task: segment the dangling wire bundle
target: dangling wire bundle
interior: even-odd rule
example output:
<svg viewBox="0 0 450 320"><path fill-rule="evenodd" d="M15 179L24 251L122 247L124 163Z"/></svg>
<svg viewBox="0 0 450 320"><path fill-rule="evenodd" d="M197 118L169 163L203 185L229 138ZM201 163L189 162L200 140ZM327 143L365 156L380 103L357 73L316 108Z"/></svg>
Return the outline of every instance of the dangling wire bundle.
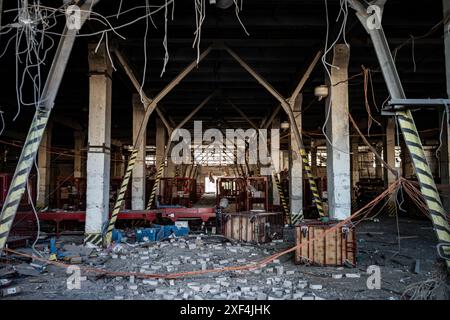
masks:
<svg viewBox="0 0 450 320"><path fill-rule="evenodd" d="M240 24L247 36L249 36L250 35L247 30L242 21L241 20L239 14L241 10L242 12L243 6L243 0L233 0L233 1L235 5L235 11L236 17L238 20ZM238 3L239 1L240 3L240 4Z"/></svg>
<svg viewBox="0 0 450 320"><path fill-rule="evenodd" d="M328 78L331 84L331 72L329 68L339 68L331 64L326 61L327 56L342 37L345 44L349 47L346 37L346 26L348 15L348 5L347 0L340 0L340 10L335 22L338 22L342 14L342 22L338 34L332 44L328 46L329 39L330 23L329 19L328 0L324 0L326 21L326 28L325 47L324 52L322 56L321 61L326 71ZM331 100L330 98L327 104L326 102L325 113L325 121L322 127L322 132L325 137L327 141L332 147L337 149L332 142L328 136L325 130L330 117L331 111ZM333 88L332 84L329 88L329 96L331 96L331 92ZM345 151L338 149L340 151L345 153Z"/></svg>
<svg viewBox="0 0 450 320"><path fill-rule="evenodd" d="M368 99L368 85L370 78L370 70L362 65L363 72L364 78L364 88L365 106L368 116L368 136L370 136L370 129L371 127L373 122L380 126L382 125L377 120L373 118L370 105ZM373 86L372 89L372 95L374 94L373 90ZM375 101L374 96L373 99Z"/></svg>
<svg viewBox="0 0 450 320"><path fill-rule="evenodd" d="M206 9L205 0L194 0L195 11L196 25L196 29L194 33L195 36L194 39L192 47L197 49L197 63L199 63L200 51L201 34L202 28L203 23L206 17Z"/></svg>

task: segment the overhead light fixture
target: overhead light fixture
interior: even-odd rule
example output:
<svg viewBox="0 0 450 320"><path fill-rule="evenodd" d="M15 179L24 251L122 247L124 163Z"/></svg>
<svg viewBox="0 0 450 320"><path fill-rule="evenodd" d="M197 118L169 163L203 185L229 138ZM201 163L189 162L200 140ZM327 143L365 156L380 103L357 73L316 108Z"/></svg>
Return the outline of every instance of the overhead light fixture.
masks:
<svg viewBox="0 0 450 320"><path fill-rule="evenodd" d="M289 122L285 122L287 121L283 122L280 124L280 125L282 129L289 129L290 125Z"/></svg>
<svg viewBox="0 0 450 320"><path fill-rule="evenodd" d="M319 98L317 99L320 101L324 98L328 97L329 93L329 89L328 86L324 85L320 85L314 89L314 95Z"/></svg>
<svg viewBox="0 0 450 320"><path fill-rule="evenodd" d="M221 9L227 9L233 5L234 1L232 0L209 0L210 4L215 4L216 6L217 7Z"/></svg>

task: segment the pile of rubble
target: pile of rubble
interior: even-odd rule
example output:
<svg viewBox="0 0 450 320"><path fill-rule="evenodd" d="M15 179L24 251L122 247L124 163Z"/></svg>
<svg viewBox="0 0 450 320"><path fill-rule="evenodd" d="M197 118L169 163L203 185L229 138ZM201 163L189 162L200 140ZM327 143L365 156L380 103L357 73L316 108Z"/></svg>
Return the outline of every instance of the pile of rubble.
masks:
<svg viewBox="0 0 450 320"><path fill-rule="evenodd" d="M296 265L292 254L287 254L261 267L254 267L255 263L290 247L294 244L277 240L264 244L255 245L233 242L221 236L190 236L167 239L163 241L132 243L128 240L113 245L107 249L77 245L82 239L61 239L58 248L57 258L62 262L79 268L79 287L68 288L68 281L73 279L74 273L52 263L28 259L15 255L9 255L0 262L0 288L7 299L134 299L170 300L183 299L195 300L210 299L233 300L287 300L356 299L400 299L406 287L432 277L434 253L431 249L434 240L417 242L413 239L402 240L402 253L390 258L396 248L396 243L387 237L389 230L384 230L382 241L390 241L380 246L374 235L374 224L369 224L367 230L360 228L357 266L327 267ZM381 269L381 288L368 288L371 274L366 270L375 263L373 257L386 256L382 263L376 263ZM36 247L47 261L52 254L47 243ZM411 268L410 262L421 260L421 269ZM410 256L415 260L410 259L399 265L401 257ZM237 266L250 266L245 270L229 270ZM191 274L198 271L220 269L221 271ZM23 248L17 250L32 255L32 250ZM87 272L90 268L104 272ZM396 234L393 228L392 237Z"/></svg>
<svg viewBox="0 0 450 320"><path fill-rule="evenodd" d="M139 295L143 298L163 299L167 300L180 299L225 299L229 300L242 299L274 300L279 299L313 299L319 296L309 293L307 289L314 291L322 289L321 285L310 284L305 280L299 280L294 269L286 270L279 260L275 260L262 268L254 268L250 271L226 271L196 276L195 281L191 277L176 279L149 279L137 280L133 275L126 279L122 277L117 277L104 288L109 292L112 288L116 294L114 299L124 299L131 296ZM101 251L101 255L110 255L111 259L105 263L105 269L125 272L138 272L142 274L162 274L166 275L200 270L221 269L232 266L243 265L251 265L270 254L267 249L246 245L227 243L210 243L199 237L194 239L173 239L169 242L161 242L144 246L117 245L109 253Z"/></svg>
<svg viewBox="0 0 450 320"><path fill-rule="evenodd" d="M221 237L207 237L195 237L177 238L159 242L135 243L117 243L107 249L91 248L69 244L64 245L64 260L71 264L80 266L81 282L81 290L68 290L66 284L68 276L63 268L54 265L30 264L23 263L13 266L14 271L25 279L38 277L42 280L24 281L14 294L26 292L32 288L25 289L25 285L39 283L34 289L42 289L48 285L53 291L47 291L55 295L59 294L68 298L84 298L87 292L101 299L162 299L169 300L178 299L201 300L205 299L256 300L302 299L307 300L321 299L320 294L323 287L320 283L310 282L299 274L295 265L286 266L278 259L260 268L253 267L249 270L228 271L226 267L252 265L278 250L276 246L281 244L280 241L261 246L233 243ZM225 269L220 272L191 276L173 278L169 275L210 269ZM105 270L106 275L88 273L84 274L82 270L90 268ZM120 272L124 276L112 277L106 272ZM145 278L145 275L156 275L161 275L161 278Z"/></svg>

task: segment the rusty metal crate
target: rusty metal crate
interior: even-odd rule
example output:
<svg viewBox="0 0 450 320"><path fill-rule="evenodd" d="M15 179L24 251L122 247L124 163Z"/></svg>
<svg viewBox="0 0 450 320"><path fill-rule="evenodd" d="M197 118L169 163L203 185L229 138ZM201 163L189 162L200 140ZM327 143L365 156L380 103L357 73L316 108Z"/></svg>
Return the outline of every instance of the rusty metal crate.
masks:
<svg viewBox="0 0 450 320"><path fill-rule="evenodd" d="M356 235L354 227L347 225L336 227L339 222L329 222L325 223L316 221L306 221L296 227L296 243L297 247L295 253L295 263L300 264L307 264L325 266L341 266L348 262L352 265L356 265Z"/></svg>
<svg viewBox="0 0 450 320"><path fill-rule="evenodd" d="M236 213L230 213L224 214L223 227L223 234L227 237L239 241L255 243L264 243L271 240L270 236L275 233L281 235L283 226L283 214L280 212L240 212Z"/></svg>

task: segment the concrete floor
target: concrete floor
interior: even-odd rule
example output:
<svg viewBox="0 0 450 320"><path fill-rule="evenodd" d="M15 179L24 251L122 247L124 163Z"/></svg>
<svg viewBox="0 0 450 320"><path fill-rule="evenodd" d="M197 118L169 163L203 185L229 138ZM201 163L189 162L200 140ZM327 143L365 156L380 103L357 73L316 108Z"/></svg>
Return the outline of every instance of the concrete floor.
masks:
<svg viewBox="0 0 450 320"><path fill-rule="evenodd" d="M293 254L286 255L262 268L251 271L235 272L230 271L176 279L172 281L152 279L145 280L126 277L106 277L86 274L82 268L92 266L108 270L126 272L169 273L190 271L246 264L292 246L294 244L277 241L257 246L240 243L230 243L223 238L205 236L200 239L195 236L184 239L137 245L122 245L113 252L101 251L97 252L97 257L89 258L81 267L81 275L88 278L81 282L81 289L67 290L67 281L68 276L63 268L49 265L46 272L37 276L23 276L13 278L15 284L22 288L22 293L5 299L141 299L195 299L248 300L259 299L263 300L328 299L339 300L356 299L399 300L408 285L432 278L442 273L442 266L436 262L435 237L430 222L423 220L402 218L399 223L401 240L399 248L397 238L397 224L395 218L385 218L378 222L368 221L360 224L357 228L358 245L357 268L300 266L293 264ZM369 265L378 265L381 269L381 289L369 290L366 283L368 278L366 271ZM434 292L434 298L444 299L449 290L445 285ZM413 272L417 260L421 260L419 273ZM332 275L344 275L339 280ZM66 243L76 240L67 238Z"/></svg>

